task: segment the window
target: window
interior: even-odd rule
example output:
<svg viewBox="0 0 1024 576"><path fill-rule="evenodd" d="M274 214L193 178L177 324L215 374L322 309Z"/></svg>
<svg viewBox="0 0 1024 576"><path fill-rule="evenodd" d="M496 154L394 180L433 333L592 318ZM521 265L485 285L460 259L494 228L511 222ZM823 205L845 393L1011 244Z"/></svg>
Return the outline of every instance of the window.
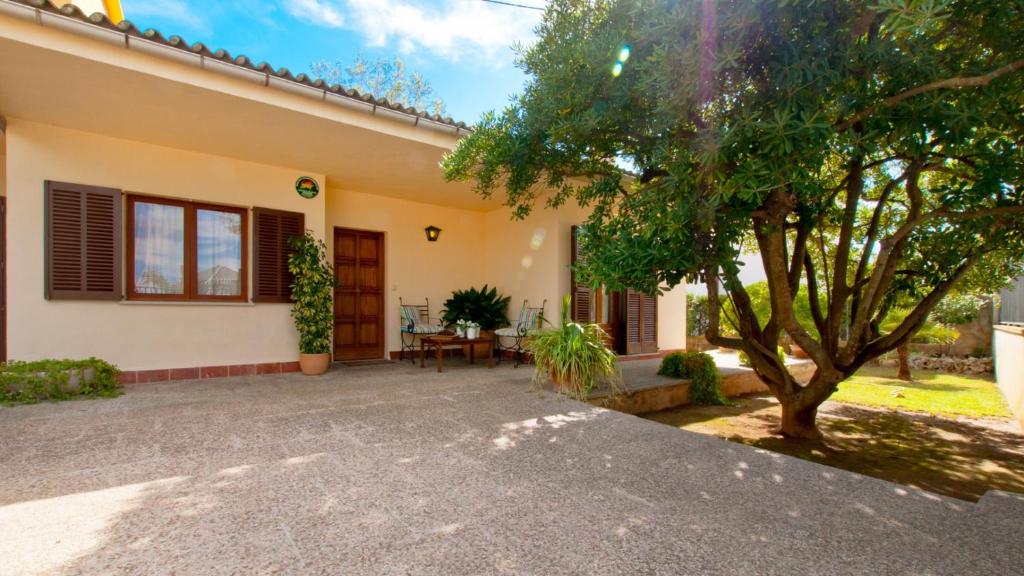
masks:
<svg viewBox="0 0 1024 576"><path fill-rule="evenodd" d="M247 297L247 217L245 209L129 195L127 204L128 222L128 295L131 300L156 300L245 301Z"/></svg>

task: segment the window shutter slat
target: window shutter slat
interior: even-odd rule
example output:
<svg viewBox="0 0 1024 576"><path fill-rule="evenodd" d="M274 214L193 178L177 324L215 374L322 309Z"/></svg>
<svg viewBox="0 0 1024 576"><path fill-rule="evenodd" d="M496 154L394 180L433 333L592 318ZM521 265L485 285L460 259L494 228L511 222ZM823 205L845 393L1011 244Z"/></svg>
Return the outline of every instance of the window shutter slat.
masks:
<svg viewBox="0 0 1024 576"><path fill-rule="evenodd" d="M293 277L288 270L287 262L290 251L288 247L288 237L302 235L304 228L304 214L255 207L253 211L254 233L254 302L289 302Z"/></svg>
<svg viewBox="0 0 1024 576"><path fill-rule="evenodd" d="M121 190L48 181L45 187L46 257L45 291L47 299L101 299L118 300L123 296L121 274L122 218Z"/></svg>

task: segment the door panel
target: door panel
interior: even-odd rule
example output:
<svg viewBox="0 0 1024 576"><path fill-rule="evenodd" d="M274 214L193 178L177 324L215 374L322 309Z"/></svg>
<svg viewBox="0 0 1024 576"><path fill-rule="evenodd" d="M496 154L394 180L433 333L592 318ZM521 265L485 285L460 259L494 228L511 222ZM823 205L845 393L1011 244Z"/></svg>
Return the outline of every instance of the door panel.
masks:
<svg viewBox="0 0 1024 576"><path fill-rule="evenodd" d="M334 356L336 360L378 359L384 357L383 270L383 233L335 228L334 235L335 253L334 260L338 283L335 293L335 335Z"/></svg>

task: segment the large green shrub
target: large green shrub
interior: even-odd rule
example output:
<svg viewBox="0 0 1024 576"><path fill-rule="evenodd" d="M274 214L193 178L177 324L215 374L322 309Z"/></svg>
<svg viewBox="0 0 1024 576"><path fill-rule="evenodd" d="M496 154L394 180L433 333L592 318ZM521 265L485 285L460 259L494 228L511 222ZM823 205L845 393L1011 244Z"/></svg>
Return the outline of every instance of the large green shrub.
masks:
<svg viewBox="0 0 1024 576"><path fill-rule="evenodd" d="M674 352L664 357L657 374L675 378L690 379L690 401L697 405L726 405L727 401L720 389L721 379L713 359L710 355L698 352Z"/></svg>
<svg viewBox="0 0 1024 576"><path fill-rule="evenodd" d="M961 293L954 293L946 296L937 304L930 315L930 319L941 324L952 326L973 322L978 317L980 310L989 300L985 297Z"/></svg>
<svg viewBox="0 0 1024 576"><path fill-rule="evenodd" d="M470 288L466 290L456 290L445 303L442 313L442 318L446 326L454 325L458 320L474 321L480 325L481 330L489 331L508 326L509 322L507 317L510 297L500 295L495 288L490 288L485 284L482 289Z"/></svg>
<svg viewBox="0 0 1024 576"><path fill-rule="evenodd" d="M299 334L299 344L300 352L306 354L321 354L331 352L332 335L334 318L333 303L333 293L336 283L334 273L326 255L326 245L307 230L303 236L295 236L289 239L290 246L293 251L288 260L288 267L294 278L291 297L293 304L291 314Z"/></svg>
<svg viewBox="0 0 1024 576"><path fill-rule="evenodd" d="M0 403L33 403L43 400L56 401L76 397L117 396L122 389L118 379L119 370L114 365L95 358L83 360L43 360L27 362L11 361L0 365Z"/></svg>
<svg viewBox="0 0 1024 576"><path fill-rule="evenodd" d="M571 297L567 295L563 300L560 324L553 329L542 330L527 339L527 349L534 355L536 367L535 380L540 381L552 380L561 391L580 400L585 400L597 382L606 381L614 384L618 377L617 357L606 345L607 334L596 324L583 324L572 321L570 317Z"/></svg>

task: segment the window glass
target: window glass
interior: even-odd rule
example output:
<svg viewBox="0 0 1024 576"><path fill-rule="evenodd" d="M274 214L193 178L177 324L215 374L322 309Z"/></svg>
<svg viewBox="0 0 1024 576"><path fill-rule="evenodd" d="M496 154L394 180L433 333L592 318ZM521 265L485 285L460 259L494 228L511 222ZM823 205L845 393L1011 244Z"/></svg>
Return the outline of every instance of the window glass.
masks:
<svg viewBox="0 0 1024 576"><path fill-rule="evenodd" d="M159 294L184 295L184 269L185 253L184 230L184 208L179 206L142 202L135 202L134 210L134 292L141 295L148 294Z"/></svg>
<svg viewBox="0 0 1024 576"><path fill-rule="evenodd" d="M242 260L242 228L241 215L234 212L225 212L207 209L198 209L196 213L197 253L197 291L200 296L238 296L242 294L241 278Z"/></svg>

